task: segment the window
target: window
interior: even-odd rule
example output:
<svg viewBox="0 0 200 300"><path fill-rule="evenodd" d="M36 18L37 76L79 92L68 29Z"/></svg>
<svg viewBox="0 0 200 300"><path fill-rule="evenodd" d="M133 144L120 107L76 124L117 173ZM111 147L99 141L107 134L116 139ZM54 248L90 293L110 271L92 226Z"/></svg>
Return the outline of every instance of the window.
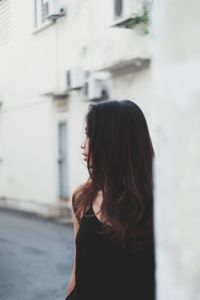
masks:
<svg viewBox="0 0 200 300"><path fill-rule="evenodd" d="M44 24L49 22L49 20L47 18L49 14L50 8L50 1L52 0L35 0L35 26L38 27L42 26Z"/></svg>
<svg viewBox="0 0 200 300"><path fill-rule="evenodd" d="M35 0L35 26L36 28L41 27L46 24L57 21L57 19L66 15L66 11L64 6L62 5L62 1L58 0Z"/></svg>
<svg viewBox="0 0 200 300"><path fill-rule="evenodd" d="M114 5L115 17L118 18L116 17L121 17L123 12L123 0L115 0L114 4L115 6Z"/></svg>
<svg viewBox="0 0 200 300"><path fill-rule="evenodd" d="M67 74L67 87L70 88L71 86L71 79L70 72L68 69Z"/></svg>
<svg viewBox="0 0 200 300"><path fill-rule="evenodd" d="M46 20L49 14L49 4L48 0L42 0L42 22L44 23Z"/></svg>

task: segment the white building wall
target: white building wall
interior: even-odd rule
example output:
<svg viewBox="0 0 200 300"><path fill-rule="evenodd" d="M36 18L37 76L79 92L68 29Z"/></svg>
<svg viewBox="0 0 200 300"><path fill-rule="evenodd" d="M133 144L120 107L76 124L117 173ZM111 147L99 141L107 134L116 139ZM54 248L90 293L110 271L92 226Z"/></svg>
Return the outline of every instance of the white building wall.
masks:
<svg viewBox="0 0 200 300"><path fill-rule="evenodd" d="M53 178L54 169L53 166L53 162L55 161L54 152L55 145L53 144L52 109L48 101L34 106L21 108L17 110L5 110L3 117L3 152L2 173L3 177L1 183L1 193L7 195L7 197L19 199L22 197L24 199L43 199L43 201L52 201L55 197Z"/></svg>
<svg viewBox="0 0 200 300"><path fill-rule="evenodd" d="M2 112L2 161L0 167L1 182L0 187L0 192L1 196L13 200L12 206L17 201L21 201L48 203L55 201L55 149L52 118L53 114L51 100L41 94L52 88L54 82L53 73L54 69L52 57L54 56L51 33L45 35L40 41L36 40L33 34L32 35L34 19L33 1L12 1L10 6L11 8L11 33L10 42L1 46L0 50L1 54L0 63L0 83L1 99L3 103Z"/></svg>

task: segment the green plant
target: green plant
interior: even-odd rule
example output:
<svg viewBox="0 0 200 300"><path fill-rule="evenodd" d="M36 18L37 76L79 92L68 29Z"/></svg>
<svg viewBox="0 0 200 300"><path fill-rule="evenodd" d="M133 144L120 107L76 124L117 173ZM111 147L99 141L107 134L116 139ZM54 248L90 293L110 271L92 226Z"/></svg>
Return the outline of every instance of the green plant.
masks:
<svg viewBox="0 0 200 300"><path fill-rule="evenodd" d="M130 28L134 28L139 25L141 24L143 29L144 34L148 34L149 32L150 16L149 18L150 10L150 6L144 5L142 10L140 14L136 14L132 15L132 16L128 24L129 29Z"/></svg>

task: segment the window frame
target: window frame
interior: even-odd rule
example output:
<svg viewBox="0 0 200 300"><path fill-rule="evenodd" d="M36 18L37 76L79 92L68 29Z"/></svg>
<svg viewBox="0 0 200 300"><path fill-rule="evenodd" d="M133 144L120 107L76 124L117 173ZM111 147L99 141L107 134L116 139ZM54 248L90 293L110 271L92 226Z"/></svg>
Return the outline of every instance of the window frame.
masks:
<svg viewBox="0 0 200 300"><path fill-rule="evenodd" d="M48 10L51 4L49 3L53 0L34 0L35 14L35 26L36 30L47 26L48 25L52 23L50 19L49 21L44 15L43 9L43 5L46 3L48 3ZM47 14L45 15L47 16Z"/></svg>

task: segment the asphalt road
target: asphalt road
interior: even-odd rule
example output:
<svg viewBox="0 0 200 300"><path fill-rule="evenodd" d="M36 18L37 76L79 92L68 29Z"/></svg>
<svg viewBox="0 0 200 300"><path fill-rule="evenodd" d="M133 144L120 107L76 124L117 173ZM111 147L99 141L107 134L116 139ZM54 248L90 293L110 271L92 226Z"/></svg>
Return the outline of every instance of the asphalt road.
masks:
<svg viewBox="0 0 200 300"><path fill-rule="evenodd" d="M72 266L73 238L73 229L72 225L61 225L52 221L48 221L43 219L12 212L0 211L0 300L64 300L67 286Z"/></svg>

